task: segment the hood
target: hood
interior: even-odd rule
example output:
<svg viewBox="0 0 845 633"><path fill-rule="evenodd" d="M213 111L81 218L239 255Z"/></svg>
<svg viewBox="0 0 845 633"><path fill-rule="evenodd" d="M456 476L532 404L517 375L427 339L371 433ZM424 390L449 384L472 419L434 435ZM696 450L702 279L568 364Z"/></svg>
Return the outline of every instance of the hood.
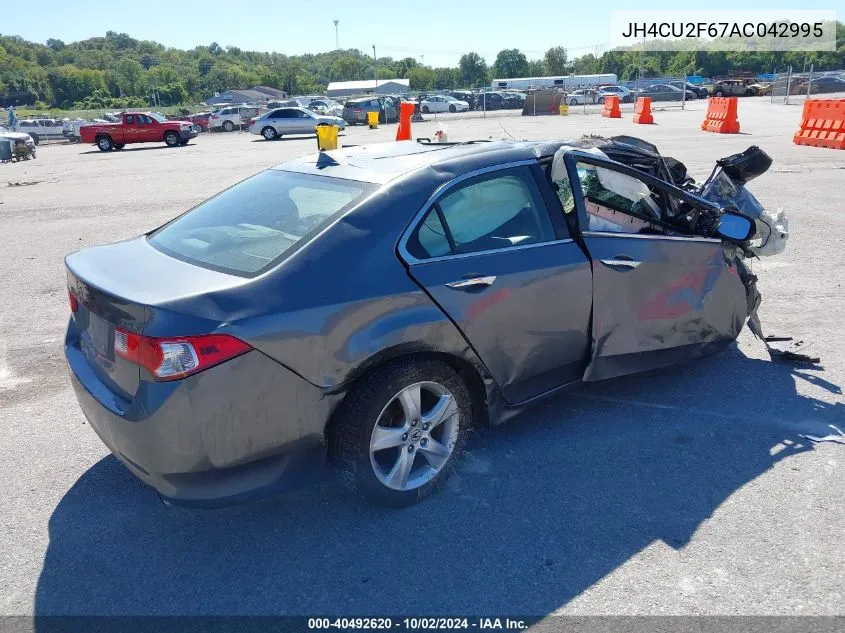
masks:
<svg viewBox="0 0 845 633"><path fill-rule="evenodd" d="M29 134L16 132L6 131L2 131L0 134L0 138L11 140L23 140L28 142L32 142L32 138Z"/></svg>

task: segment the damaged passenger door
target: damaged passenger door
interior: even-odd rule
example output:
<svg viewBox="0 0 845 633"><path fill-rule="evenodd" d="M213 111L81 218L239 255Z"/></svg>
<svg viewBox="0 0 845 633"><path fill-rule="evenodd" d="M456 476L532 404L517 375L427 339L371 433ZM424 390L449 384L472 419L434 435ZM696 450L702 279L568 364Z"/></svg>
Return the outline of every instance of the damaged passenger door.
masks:
<svg viewBox="0 0 845 633"><path fill-rule="evenodd" d="M591 276L589 260L572 239L561 215L548 213L551 200L536 184L543 176L536 161L520 161L463 174L440 188L419 213L398 247L410 275L451 319L479 355L509 404L519 403L581 377L589 348L589 321L591 298Z"/></svg>
<svg viewBox="0 0 845 633"><path fill-rule="evenodd" d="M664 212L677 213L682 203L693 204L695 199L679 189L627 166L583 152L569 152L565 158L582 236L592 261L593 283L593 312L591 357L583 380L596 380L659 368L718 351L737 337L747 315L746 290L738 275L731 249L726 249L719 239L696 236L667 235L659 222Z"/></svg>

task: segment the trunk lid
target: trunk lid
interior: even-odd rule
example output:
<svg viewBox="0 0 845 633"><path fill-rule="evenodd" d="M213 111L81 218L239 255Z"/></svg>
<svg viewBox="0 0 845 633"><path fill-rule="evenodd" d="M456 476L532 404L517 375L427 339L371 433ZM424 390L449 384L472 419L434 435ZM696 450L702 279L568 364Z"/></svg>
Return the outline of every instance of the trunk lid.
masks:
<svg viewBox="0 0 845 633"><path fill-rule="evenodd" d="M161 323L184 325L177 320L162 318L167 306L187 297L210 293L243 283L244 279L200 268L165 255L150 246L144 236L129 241L86 249L66 257L68 288L77 301L76 311L72 315L77 339L73 341L84 355L89 365L100 380L115 393L130 401L137 391L141 380L140 366L115 354L115 338L119 329L140 334L164 335L169 334L187 335L201 332L167 332L161 330ZM159 327L152 325L157 320Z"/></svg>

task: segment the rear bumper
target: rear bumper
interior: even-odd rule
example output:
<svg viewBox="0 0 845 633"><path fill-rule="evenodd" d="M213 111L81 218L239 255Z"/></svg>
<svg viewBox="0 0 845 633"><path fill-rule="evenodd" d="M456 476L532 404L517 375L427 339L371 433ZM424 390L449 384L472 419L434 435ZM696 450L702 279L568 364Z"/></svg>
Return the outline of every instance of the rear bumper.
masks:
<svg viewBox="0 0 845 633"><path fill-rule="evenodd" d="M154 488L165 500L178 505L214 506L240 502L321 479L329 472L322 434L335 400L256 350L181 381L154 383L144 381L132 401L123 400L98 379L70 332L65 347L72 385L85 418L106 446L134 475Z"/></svg>

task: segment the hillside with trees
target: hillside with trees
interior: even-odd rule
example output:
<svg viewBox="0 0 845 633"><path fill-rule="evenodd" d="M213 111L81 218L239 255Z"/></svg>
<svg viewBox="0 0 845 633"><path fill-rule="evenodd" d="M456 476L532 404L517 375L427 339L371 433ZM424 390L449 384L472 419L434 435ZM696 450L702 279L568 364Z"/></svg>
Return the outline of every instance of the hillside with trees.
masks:
<svg viewBox="0 0 845 633"><path fill-rule="evenodd" d="M709 77L728 74L733 71L770 72L790 66L800 69L806 61L804 53L755 52L658 52L608 51L597 57L591 53L570 60L563 46L551 47L541 59L529 60L519 49L500 50L492 67L478 53L466 52L455 67L426 67L413 58L395 59L386 56L376 60L355 49L296 56L242 50L235 46L221 47L217 42L187 50L174 49L155 42L137 40L124 33L108 32L103 36L67 44L54 38L43 44L25 41L21 37L0 35L0 105L28 105L68 109L82 109L179 105L200 102L219 91L261 85L284 89L292 94L321 93L329 82L378 78L409 78L412 91L484 86L495 77L540 76L550 74L615 72L621 79L634 79L640 71L643 76L698 74ZM837 23L837 52L807 54L806 62L818 70L845 69L845 25Z"/></svg>

